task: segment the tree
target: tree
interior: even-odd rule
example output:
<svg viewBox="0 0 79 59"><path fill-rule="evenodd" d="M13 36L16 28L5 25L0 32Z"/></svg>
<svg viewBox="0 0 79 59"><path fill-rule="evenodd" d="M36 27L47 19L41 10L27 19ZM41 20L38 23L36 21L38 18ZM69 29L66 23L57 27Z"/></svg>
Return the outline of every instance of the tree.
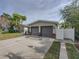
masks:
<svg viewBox="0 0 79 59"><path fill-rule="evenodd" d="M18 32L20 27L20 26L22 23L22 22L26 20L26 16L21 15L17 13L13 13L12 15L6 14L8 13L3 13L2 16L4 16L6 18L6 22L8 19L10 27L9 28L9 32L15 32L14 28L17 28Z"/></svg>
<svg viewBox="0 0 79 59"><path fill-rule="evenodd" d="M1 14L9 20L11 20L11 16L9 14L5 13Z"/></svg>
<svg viewBox="0 0 79 59"><path fill-rule="evenodd" d="M67 24L66 28L68 26L70 26L76 28L78 31L79 29L78 25L79 27L79 1L78 0L74 0L70 5L65 6L63 10L60 11L63 19L64 20L64 24Z"/></svg>
<svg viewBox="0 0 79 59"><path fill-rule="evenodd" d="M22 22L26 20L26 16L21 15L17 13L13 13L12 18L12 20L13 24L18 28L16 29L20 29L20 24L21 26Z"/></svg>
<svg viewBox="0 0 79 59"><path fill-rule="evenodd" d="M1 28L4 32L5 31L9 29L11 16L9 14L5 13L4 12L1 16L1 22L0 20L1 24L0 22L1 26Z"/></svg>
<svg viewBox="0 0 79 59"><path fill-rule="evenodd" d="M17 25L21 23L23 23L21 22L26 20L26 16L23 16L17 13L13 13L12 18L13 16L13 22Z"/></svg>

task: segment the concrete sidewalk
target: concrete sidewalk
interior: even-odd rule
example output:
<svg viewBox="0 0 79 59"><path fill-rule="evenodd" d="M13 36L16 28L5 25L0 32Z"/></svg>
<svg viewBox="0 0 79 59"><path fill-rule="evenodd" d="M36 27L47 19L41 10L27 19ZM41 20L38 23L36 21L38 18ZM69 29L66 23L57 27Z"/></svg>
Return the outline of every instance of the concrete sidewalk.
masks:
<svg viewBox="0 0 79 59"><path fill-rule="evenodd" d="M66 48L65 43L63 42L61 42L60 53L59 59L68 59Z"/></svg>

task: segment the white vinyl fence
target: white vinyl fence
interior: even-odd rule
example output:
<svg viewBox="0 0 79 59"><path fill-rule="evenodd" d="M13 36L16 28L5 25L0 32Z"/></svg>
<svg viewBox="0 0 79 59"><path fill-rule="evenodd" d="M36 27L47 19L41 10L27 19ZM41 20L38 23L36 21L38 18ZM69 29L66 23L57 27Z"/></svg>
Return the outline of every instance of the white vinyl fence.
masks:
<svg viewBox="0 0 79 59"><path fill-rule="evenodd" d="M62 39L62 40L66 38L69 39L73 40L74 42L75 36L75 30L73 29L56 29L56 39Z"/></svg>

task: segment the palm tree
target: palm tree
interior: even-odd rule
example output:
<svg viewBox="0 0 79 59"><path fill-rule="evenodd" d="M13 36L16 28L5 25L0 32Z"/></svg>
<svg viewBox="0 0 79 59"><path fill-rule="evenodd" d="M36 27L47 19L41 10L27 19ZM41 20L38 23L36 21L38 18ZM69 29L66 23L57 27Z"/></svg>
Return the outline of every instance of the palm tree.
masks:
<svg viewBox="0 0 79 59"><path fill-rule="evenodd" d="M17 13L13 13L13 22L17 25L21 23L23 23L21 22L26 20L26 16L23 16Z"/></svg>
<svg viewBox="0 0 79 59"><path fill-rule="evenodd" d="M12 20L13 24L15 24L16 28L19 29L20 29L20 24L22 24L22 22L26 20L26 16L21 15L17 13L13 13L12 17L13 15Z"/></svg>

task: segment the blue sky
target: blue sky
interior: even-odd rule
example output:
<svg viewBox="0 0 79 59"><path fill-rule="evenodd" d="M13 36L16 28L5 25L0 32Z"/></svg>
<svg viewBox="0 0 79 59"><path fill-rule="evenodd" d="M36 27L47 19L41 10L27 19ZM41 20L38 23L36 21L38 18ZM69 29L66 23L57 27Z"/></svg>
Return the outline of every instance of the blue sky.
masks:
<svg viewBox="0 0 79 59"><path fill-rule="evenodd" d="M63 7L71 2L71 0L0 0L0 14L2 14L4 12L11 14L14 12L16 12L24 15L27 16L27 21L24 22L24 24L30 23L37 20L45 20L56 21L60 20L60 16L61 18L59 11L62 7L63 9Z"/></svg>

